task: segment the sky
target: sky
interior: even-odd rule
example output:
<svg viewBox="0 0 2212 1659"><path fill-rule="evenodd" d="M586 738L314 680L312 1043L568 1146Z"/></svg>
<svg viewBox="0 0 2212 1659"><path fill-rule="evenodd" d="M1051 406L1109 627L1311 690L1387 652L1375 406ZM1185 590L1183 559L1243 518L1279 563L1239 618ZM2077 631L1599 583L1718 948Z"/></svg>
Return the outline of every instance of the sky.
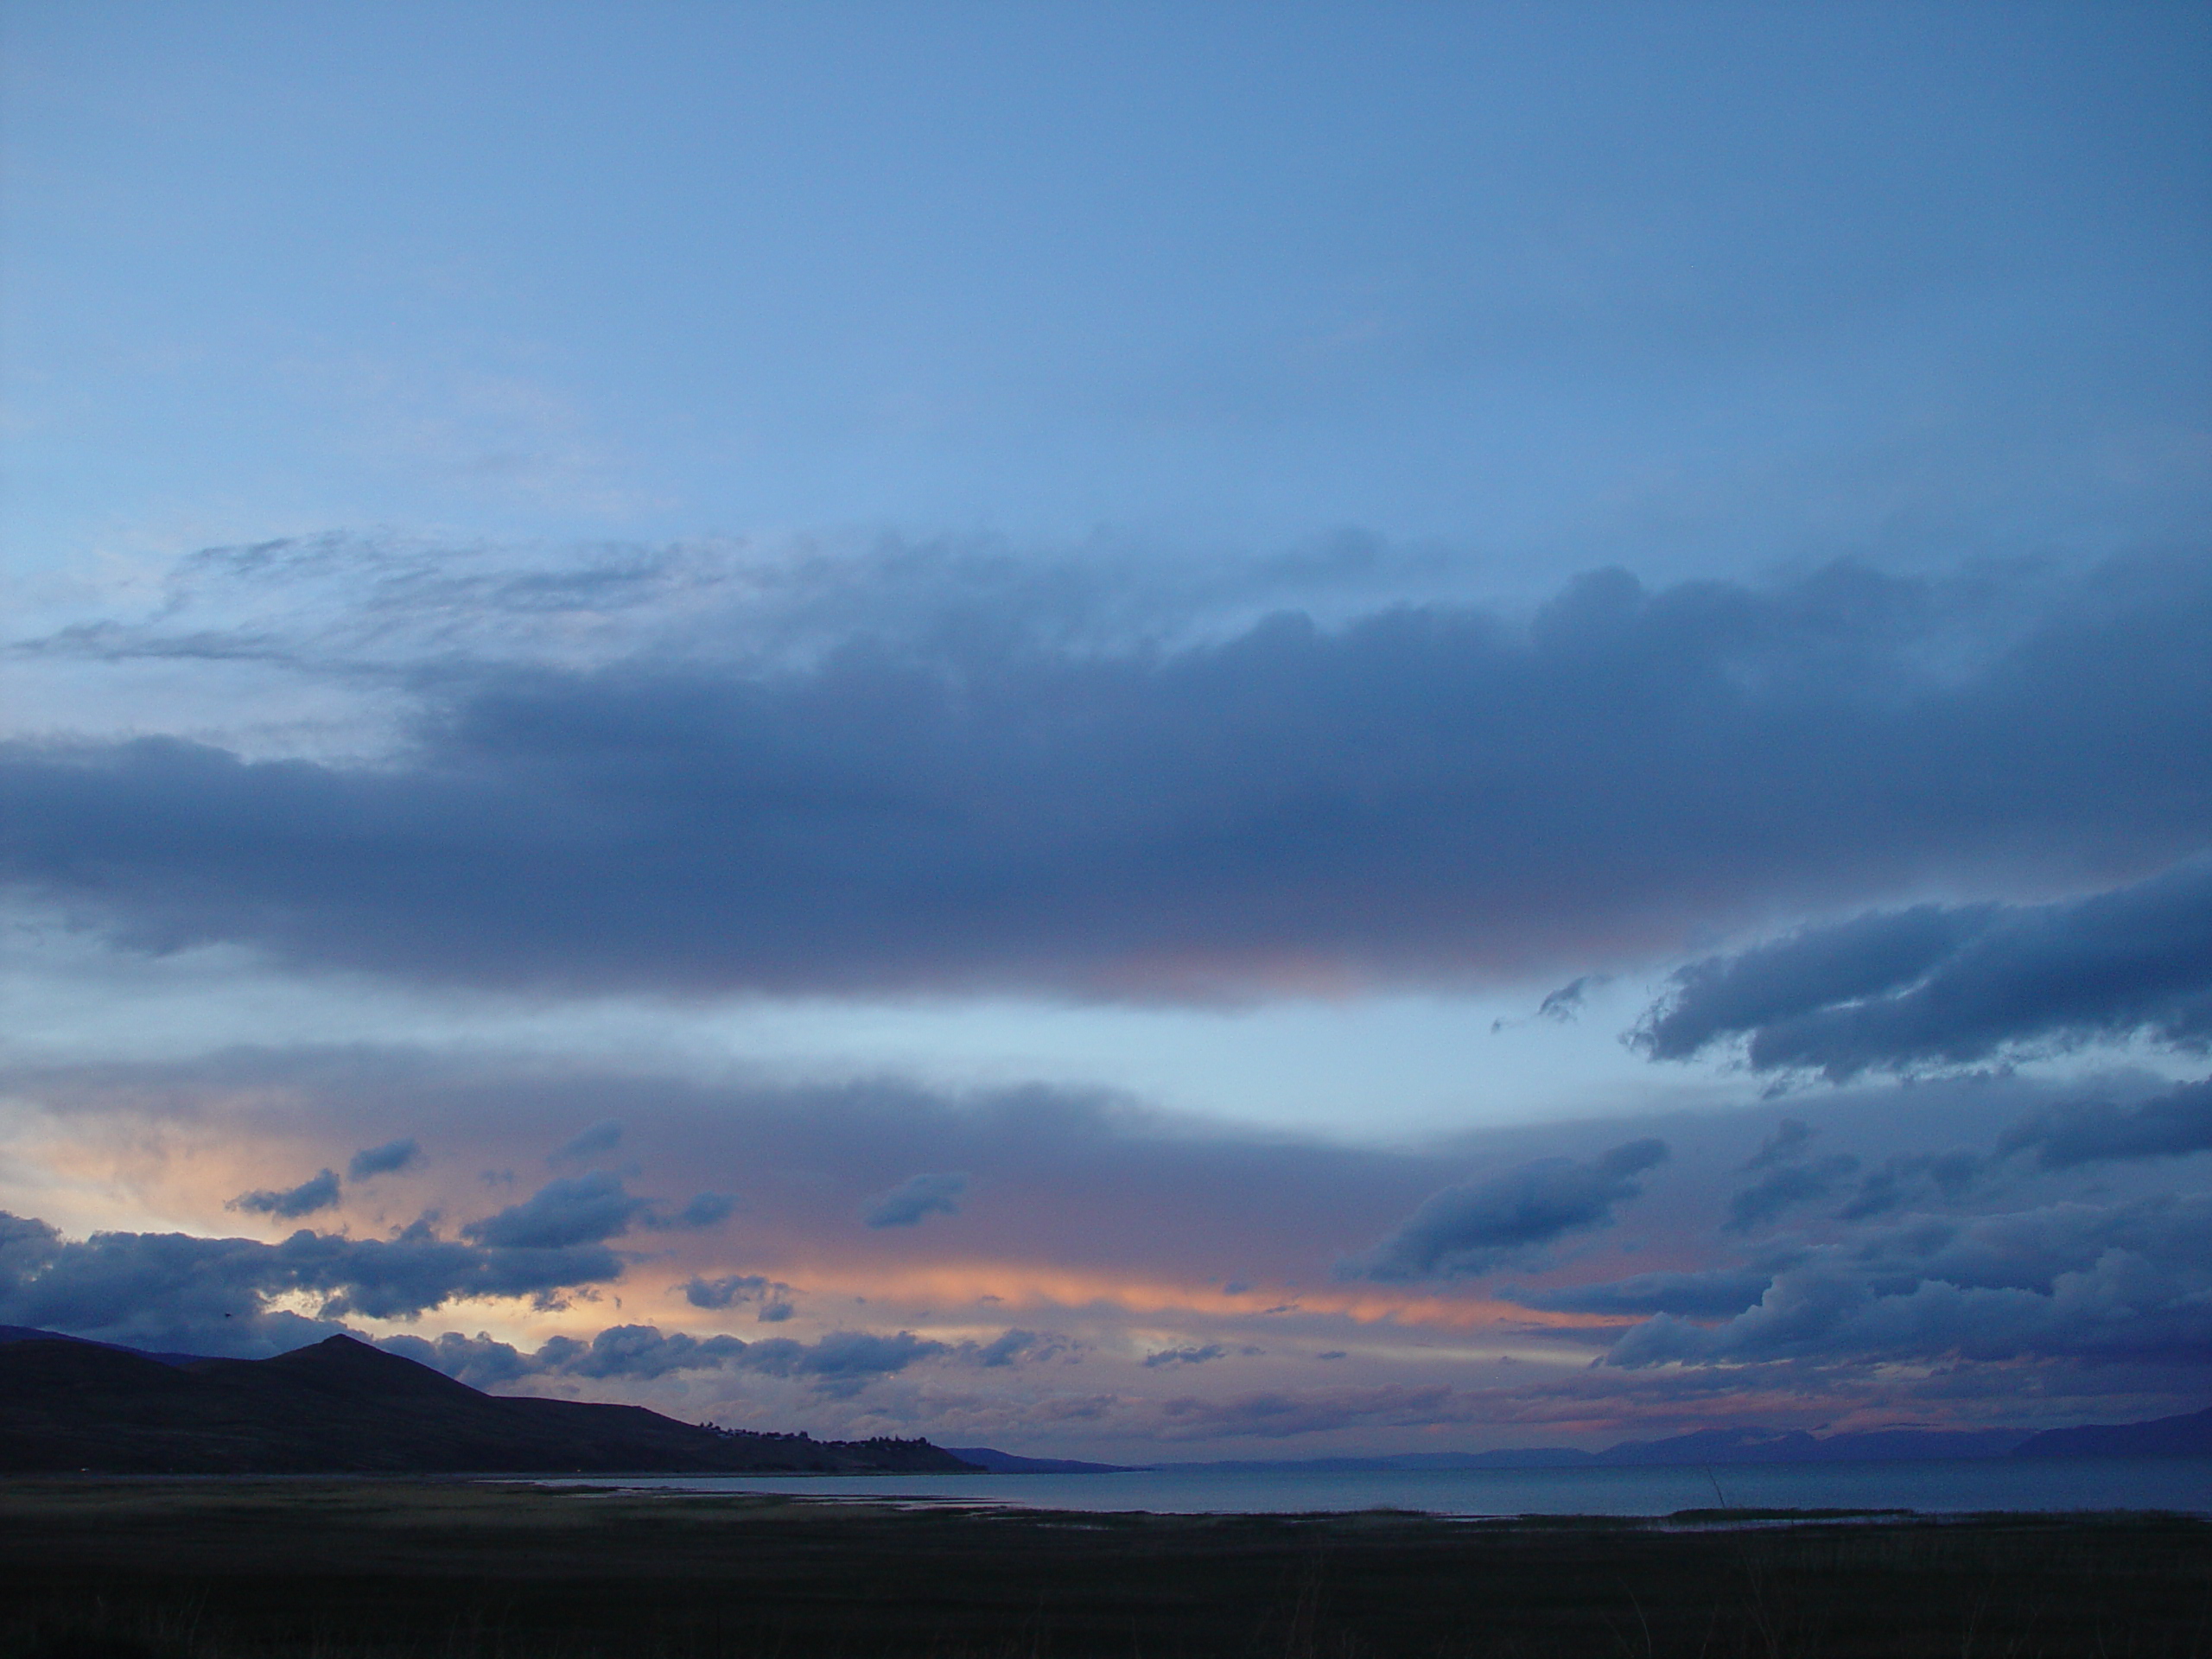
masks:
<svg viewBox="0 0 2212 1659"><path fill-rule="evenodd" d="M690 1420L1129 1461L1600 1445L1705 1427L2042 1427L2196 1410L2212 1385L2212 17L2190 4L1719 5L123 5L0 4L0 1319L156 1350L262 1356L347 1331L493 1389L637 1402Z"/></svg>

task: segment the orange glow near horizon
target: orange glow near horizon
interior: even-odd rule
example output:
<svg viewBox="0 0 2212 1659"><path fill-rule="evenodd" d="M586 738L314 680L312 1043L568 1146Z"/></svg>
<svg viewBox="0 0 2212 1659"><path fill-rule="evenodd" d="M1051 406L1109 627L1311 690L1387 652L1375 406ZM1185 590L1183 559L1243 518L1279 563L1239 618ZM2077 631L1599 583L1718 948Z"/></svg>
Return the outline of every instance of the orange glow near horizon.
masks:
<svg viewBox="0 0 2212 1659"><path fill-rule="evenodd" d="M1095 1270L973 1262L868 1268L863 1274L830 1266L787 1268L804 1294L850 1294L913 1306L979 1304L990 1298L1008 1313L1051 1306L1071 1311L1102 1306L1141 1315L1178 1312L1237 1318L1256 1318L1273 1308L1346 1317L1363 1325L1389 1320L1461 1330L1502 1323L1554 1329L1609 1328L1624 1322L1608 1316L1544 1312L1491 1299L1473 1300L1401 1292L1374 1285L1333 1285L1308 1290L1265 1289L1231 1294L1217 1286L1137 1278Z"/></svg>

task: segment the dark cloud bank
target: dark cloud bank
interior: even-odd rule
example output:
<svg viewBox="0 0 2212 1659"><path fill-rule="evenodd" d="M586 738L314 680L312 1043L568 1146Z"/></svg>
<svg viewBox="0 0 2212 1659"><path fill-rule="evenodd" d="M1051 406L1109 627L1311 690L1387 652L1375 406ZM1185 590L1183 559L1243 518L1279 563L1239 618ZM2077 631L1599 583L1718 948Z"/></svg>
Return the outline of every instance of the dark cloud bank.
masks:
<svg viewBox="0 0 2212 1659"><path fill-rule="evenodd" d="M1669 996L1647 1018L1636 1039L1654 1058L1684 1059L1723 1042L1740 1038L1755 1071L1816 1071L1838 1082L1866 1071L1980 1062L2013 1046L2137 1035L2200 1053L2212 1039L2212 858L2197 858L2128 887L2062 902L2037 905L1922 906L1808 929L1748 951L1697 962L1676 972Z"/></svg>
<svg viewBox="0 0 2212 1659"><path fill-rule="evenodd" d="M412 739L378 764L258 761L183 741L16 742L0 752L5 877L143 949L245 941L289 958L455 982L790 991L1047 985L1111 995L1210 995L1328 976L1446 976L1672 946L1688 926L1864 899L1927 879L2049 880L2079 888L2202 850L2212 825L2212 567L2183 559L2112 567L2078 582L1900 580L1843 566L1764 588L1709 581L1649 592L1618 571L1580 580L1523 627L1467 607L1402 607L1327 631L1286 615L1208 644L1074 648L1004 627L896 639L858 632L795 667L633 661L586 671L458 662L417 673ZM2065 934L2126 937L2144 920L2119 899L2063 919L2003 907L1905 912L1691 974L1648 1034L1656 1054L1748 1034L1756 1065L1851 1071L1927 1054L1955 1058L2019 1026L2039 950L2056 974ZM2201 1035L2205 1009L2145 982L2106 985L2102 1002L2038 1014L2053 1031L2126 1020ZM2199 903L2204 872L2192 866L2169 899ZM1979 1025L1954 1007L1987 993Z"/></svg>

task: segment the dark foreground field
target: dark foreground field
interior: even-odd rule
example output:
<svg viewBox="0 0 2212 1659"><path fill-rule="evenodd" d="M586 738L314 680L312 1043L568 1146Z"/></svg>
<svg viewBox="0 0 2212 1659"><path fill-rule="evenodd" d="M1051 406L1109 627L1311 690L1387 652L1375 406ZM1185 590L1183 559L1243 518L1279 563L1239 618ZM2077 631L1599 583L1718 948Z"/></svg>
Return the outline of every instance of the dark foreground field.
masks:
<svg viewBox="0 0 2212 1659"><path fill-rule="evenodd" d="M298 1656L2212 1656L2212 1524L2155 1516L1814 1522L1707 1529L1582 1521L1471 1525L1389 1514L1301 1518L1061 1516L757 1497L649 1497L449 1481L36 1481L0 1485L0 1655Z"/></svg>

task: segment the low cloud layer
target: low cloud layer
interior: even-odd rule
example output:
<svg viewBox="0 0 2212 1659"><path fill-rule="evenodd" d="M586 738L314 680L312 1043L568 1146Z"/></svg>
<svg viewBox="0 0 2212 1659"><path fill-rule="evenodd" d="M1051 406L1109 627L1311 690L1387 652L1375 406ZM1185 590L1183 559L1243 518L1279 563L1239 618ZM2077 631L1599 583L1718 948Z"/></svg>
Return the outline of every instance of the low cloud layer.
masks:
<svg viewBox="0 0 2212 1659"><path fill-rule="evenodd" d="M1025 626L975 625L917 638L859 631L772 660L634 659L587 669L450 659L404 682L416 712L405 745L374 764L243 756L183 740L16 741L0 751L0 875L144 950L228 940L296 963L487 985L827 991L1015 987L1143 997L1234 994L1328 979L1452 978L1662 946L1692 922L1726 922L1780 902L1839 902L1946 870L1968 878L2033 848L2048 875L2144 867L2204 848L2212 750L2212 572L2199 560L2116 566L2078 584L1905 580L1842 566L1770 587L1707 581L1651 592L1618 570L1578 581L1524 626L1452 605L1393 609L1326 630L1291 614L1196 644L1058 646ZM1655 1054L1748 1033L1757 1065L1833 1070L1974 1056L2013 1037L2135 1021L2180 1034L2202 1030L2202 1005L2152 982L2065 979L2030 1007L1968 994L1976 984L2030 988L2076 938L2129 940L2164 962L2206 936L2170 927L2165 947L2130 930L2205 897L2202 866L2158 890L2067 911L1915 912L1694 971L1650 1033Z"/></svg>
<svg viewBox="0 0 2212 1659"><path fill-rule="evenodd" d="M1868 1071L1976 1063L2019 1046L2145 1034L2161 1042L2201 1051L2212 1038L2212 859L2198 858L2126 888L2047 905L1923 906L1814 928L1736 955L1707 958L1678 971L1668 997L1647 1019L1637 1039L1654 1059L1685 1059L1724 1041L1743 1039L1754 1071L1816 1071L1839 1082Z"/></svg>
<svg viewBox="0 0 2212 1659"><path fill-rule="evenodd" d="M903 1332L887 1336L852 1331L831 1331L810 1344L779 1338L747 1342L730 1336L695 1337L639 1324L604 1328L588 1342L556 1336L532 1352L480 1334L472 1338L448 1332L432 1340L406 1334L381 1339L380 1345L474 1385L487 1389L538 1376L650 1380L683 1372L734 1370L804 1380L833 1393L951 1351L948 1344Z"/></svg>
<svg viewBox="0 0 2212 1659"><path fill-rule="evenodd" d="M1339 1276L1393 1282L1485 1274L1563 1236L1610 1224L1615 1206L1639 1195L1643 1188L1636 1178L1667 1159L1666 1142L1647 1137L1616 1147L1586 1164L1563 1159L1542 1160L1485 1183L1448 1188L1430 1197L1398 1228L1370 1251L1339 1264Z"/></svg>

